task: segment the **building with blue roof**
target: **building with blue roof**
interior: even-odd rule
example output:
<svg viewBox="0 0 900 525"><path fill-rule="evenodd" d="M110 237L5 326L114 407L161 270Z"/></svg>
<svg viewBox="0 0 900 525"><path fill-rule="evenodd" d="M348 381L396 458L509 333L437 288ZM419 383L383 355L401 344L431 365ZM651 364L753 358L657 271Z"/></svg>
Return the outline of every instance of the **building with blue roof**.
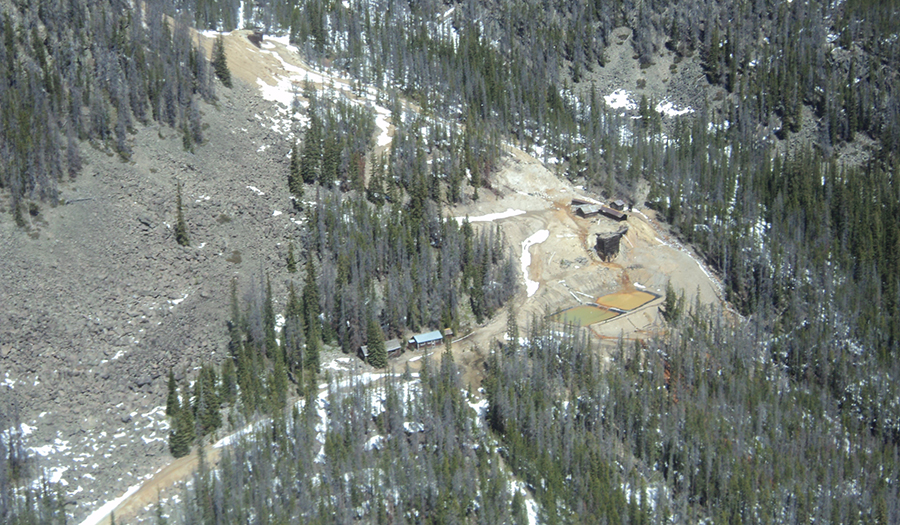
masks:
<svg viewBox="0 0 900 525"><path fill-rule="evenodd" d="M443 343L443 336L442 332L436 330L429 332L415 335L413 338L408 341L408 346L413 346L417 349L424 347L433 346Z"/></svg>

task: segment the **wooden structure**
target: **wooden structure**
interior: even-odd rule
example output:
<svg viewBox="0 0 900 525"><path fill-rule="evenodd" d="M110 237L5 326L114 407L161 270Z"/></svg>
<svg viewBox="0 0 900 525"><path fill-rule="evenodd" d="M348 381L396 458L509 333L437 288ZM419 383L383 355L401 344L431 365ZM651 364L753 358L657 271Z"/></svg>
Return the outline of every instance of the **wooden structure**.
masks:
<svg viewBox="0 0 900 525"><path fill-rule="evenodd" d="M264 34L262 30L255 30L247 36L248 40L255 46L258 48L261 48L261 43L263 42Z"/></svg>
<svg viewBox="0 0 900 525"><path fill-rule="evenodd" d="M402 342L398 339L392 339L384 342L387 358L394 358L400 355L402 351ZM368 362L369 354L368 345L364 345L359 348L358 355L364 361Z"/></svg>
<svg viewBox="0 0 900 525"><path fill-rule="evenodd" d="M624 211L626 207L626 203L622 200L621 199L617 199L611 203L611 207L616 210L620 211Z"/></svg>
<svg viewBox="0 0 900 525"><path fill-rule="evenodd" d="M619 211L605 206L601 206L599 212L603 215L617 221L623 221L627 219L627 215Z"/></svg>
<svg viewBox="0 0 900 525"><path fill-rule="evenodd" d="M595 249L598 255L603 261L608 262L615 258L619 252L620 242L621 238L626 234L629 228L625 224L615 232L607 234L598 234L596 242Z"/></svg>
<svg viewBox="0 0 900 525"><path fill-rule="evenodd" d="M575 214L581 217L586 218L598 215L600 212L601 206L597 205L585 204L585 205L574 206Z"/></svg>
<svg viewBox="0 0 900 525"><path fill-rule="evenodd" d="M416 349L437 345L443 343L444 336L441 331L434 331L416 335L408 341L408 346L412 346Z"/></svg>

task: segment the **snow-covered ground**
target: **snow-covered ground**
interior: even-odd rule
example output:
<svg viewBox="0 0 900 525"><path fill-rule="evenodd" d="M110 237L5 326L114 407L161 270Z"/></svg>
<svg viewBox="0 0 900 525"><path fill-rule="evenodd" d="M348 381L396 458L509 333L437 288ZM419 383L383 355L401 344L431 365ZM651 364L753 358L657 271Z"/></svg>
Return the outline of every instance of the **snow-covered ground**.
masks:
<svg viewBox="0 0 900 525"><path fill-rule="evenodd" d="M665 116L673 117L693 113L693 109L689 107L679 108L669 101L663 100L658 103L655 110Z"/></svg>
<svg viewBox="0 0 900 525"><path fill-rule="evenodd" d="M89 509L107 499L113 495L96 486L96 480L103 470L101 457L108 460L124 447L133 448L151 447L148 451L156 448L155 441L164 440L169 427L165 414L165 407L159 406L142 413L138 411L121 414L123 426L118 430L87 431L83 433L67 436L56 432L54 437L48 438L39 431L45 422L53 418L52 412L42 412L31 424L23 423L16 427L0 432L0 439L7 440L16 435L23 439L28 454L35 459L37 468L43 474L42 479L35 480L35 488L39 487L43 480L58 488L64 496L72 497L78 494L90 494L98 500L86 504ZM98 523L114 508L152 475L139 477L129 472L119 478L120 486L130 483L134 484L127 493L101 506L82 522L86 525ZM122 404L108 408L106 412L114 412L122 408Z"/></svg>
<svg viewBox="0 0 900 525"><path fill-rule="evenodd" d="M365 89L362 98L357 98L350 90L344 79L307 67L298 67L287 62L282 56L276 44L283 46L289 53L299 57L299 50L288 42L288 37L276 37L266 36L260 51L275 58L281 63L283 74L275 76L275 85L271 85L262 79L257 79L257 84L263 98L281 105L277 115L269 118L273 125L272 130L293 139L293 123L304 125L309 121L307 116L296 113L293 109L293 105L306 82L328 87L333 95L341 97L348 101L370 108L375 114L376 125L380 132L375 143L382 148L391 144L392 138L389 132L390 126L391 111L375 103L378 93L372 88Z"/></svg>
<svg viewBox="0 0 900 525"><path fill-rule="evenodd" d="M523 210L509 208L503 212L492 213L480 216L468 217L468 223L483 222L490 222L520 215L527 213ZM463 216L464 217L455 217L458 223L462 224L467 217Z"/></svg>
<svg viewBox="0 0 900 525"><path fill-rule="evenodd" d="M613 92L612 94L604 96L604 99L607 105L611 109L616 109L633 110L637 109L637 104L631 99L631 95L628 91L621 89Z"/></svg>
<svg viewBox="0 0 900 525"><path fill-rule="evenodd" d="M128 488L122 495L115 499L108 502L96 510L81 522L81 525L98 525L125 500L140 489L143 483L138 483Z"/></svg>
<svg viewBox="0 0 900 525"><path fill-rule="evenodd" d="M517 480L509 480L509 489L511 493L520 492L522 495L525 503L528 521L528 525L536 525L539 523L538 518L538 504L522 482Z"/></svg>
<svg viewBox="0 0 900 525"><path fill-rule="evenodd" d="M529 279L528 271L531 261L531 255L529 250L532 245L542 243L549 238L549 230L540 230L526 238L522 243L522 254L521 258L522 270L526 286L527 296L532 297L537 291L539 287L539 283Z"/></svg>

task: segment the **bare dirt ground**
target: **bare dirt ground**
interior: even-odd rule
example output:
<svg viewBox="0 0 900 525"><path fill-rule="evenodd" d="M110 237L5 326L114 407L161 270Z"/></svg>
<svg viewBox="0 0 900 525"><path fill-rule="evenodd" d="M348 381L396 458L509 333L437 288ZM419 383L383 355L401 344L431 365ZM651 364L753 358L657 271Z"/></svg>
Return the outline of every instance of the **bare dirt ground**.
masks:
<svg viewBox="0 0 900 525"><path fill-rule="evenodd" d="M648 339L665 331L667 326L659 311L669 281L691 304L698 295L703 304L721 304L721 284L700 263L695 253L675 242L649 209L629 211L627 222L629 229L620 246L619 256L609 263L601 262L593 250L596 233L616 230L621 224L604 217L583 219L574 215L568 205L573 197L597 199L556 176L539 161L515 148L509 148L509 158L493 180L494 193L483 193L477 202L451 209L451 215L474 218L511 209L526 211L522 215L496 220L517 256L522 256L522 241L539 230L549 230L548 240L530 247L531 263L528 269L528 278L539 283L538 291L530 298L523 289L513 301L518 310L517 322L523 328L535 317L543 316L576 305L595 301L597 297L611 293L645 290L661 296L634 311L590 327L591 332L608 348L620 339ZM451 346L456 363L463 365L465 384L480 386L484 361L494 340L503 340L507 325L505 312L500 312L491 320L474 328ZM421 366L422 353L408 353L398 359L395 366L401 370L408 361L414 371ZM425 351L434 359L438 359L443 349Z"/></svg>

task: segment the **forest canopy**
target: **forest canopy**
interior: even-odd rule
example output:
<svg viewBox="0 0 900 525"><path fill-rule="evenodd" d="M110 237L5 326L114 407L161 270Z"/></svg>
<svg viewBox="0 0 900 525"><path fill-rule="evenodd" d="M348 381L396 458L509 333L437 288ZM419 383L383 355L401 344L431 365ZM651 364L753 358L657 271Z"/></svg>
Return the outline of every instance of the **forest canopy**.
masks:
<svg viewBox="0 0 900 525"><path fill-rule="evenodd" d="M543 2L504 0L478 2L274 0L242 3L235 0L147 1L140 10L118 0L4 3L0 49L0 183L19 222L28 200L57 201L57 183L80 172L79 144L86 141L129 159L129 132L153 121L181 130L190 144L201 142L197 102L215 100L213 70L190 36L190 27L227 31L245 25L288 36L306 60L347 74L362 86L371 86L397 110L390 153L372 156L373 116L359 107L307 95L307 124L293 139L289 190L307 217L293 263L303 282L290 280L284 326L277 332L269 276L264 272L233 292L229 355L220 371L201 370L193 395L184 386L172 403L180 427L173 454L216 425L215 408L242 406L244 419L271 413L261 433L225 453L219 476L201 469L176 512L187 521L306 520L412 521L521 522L531 496L543 522L900 522L900 386L900 90L900 6L875 0L789 2L729 0ZM507 142L554 159L557 172L591 191L622 194L654 209L675 235L695 248L722 280L730 311L693 304L671 318L667 335L614 347L607 362L586 334L536 319L507 343L491 346L481 392L465 391L450 354L420 376L387 374L379 384L329 382L324 395L317 393L320 343L352 353L368 339L487 320L516 296L518 274L500 230L444 217L443 205L475 199L490 188ZM629 27L636 67L648 67L663 53L699 65L695 113L665 119L646 97L632 115L609 109L592 80L606 65L614 30ZM1 518L22 522L59 520L59 500L45 487ZM25 460L20 442L0 442L0 502L9 501ZM481 394L488 400L484 414L472 408ZM317 429L318 414L326 412L330 427ZM261 471L273 484L250 482ZM302 399L288 408L286 390ZM419 110L403 113L401 99Z"/></svg>

